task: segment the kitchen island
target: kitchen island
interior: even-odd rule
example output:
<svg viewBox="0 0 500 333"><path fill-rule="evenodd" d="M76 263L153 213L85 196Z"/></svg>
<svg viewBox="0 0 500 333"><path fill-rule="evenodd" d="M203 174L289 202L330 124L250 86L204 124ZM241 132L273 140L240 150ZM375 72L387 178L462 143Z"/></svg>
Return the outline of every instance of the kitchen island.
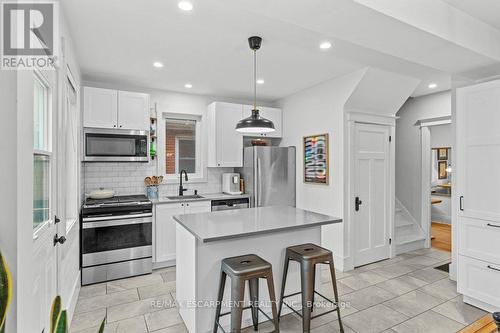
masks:
<svg viewBox="0 0 500 333"><path fill-rule="evenodd" d="M249 254L256 254L272 264L276 293L280 292L285 250L289 246L307 243L321 244L321 225L341 223L342 219L286 206L271 206L254 208L173 216L176 221L176 250L177 256L176 281L176 297L179 304L179 311L190 333L205 333L213 330L215 310L220 273L221 260L228 257ZM300 276L297 264L291 264L287 281L287 293L300 291ZM261 301L269 301L266 282L261 279L259 295ZM243 322L245 327L251 325L251 316L249 311L244 311ZM224 300L230 300L230 279L227 279ZM220 319L223 326L228 329L229 315ZM267 313L272 313L269 305L262 309ZM267 320L263 315L259 321ZM230 309L223 307L223 313ZM282 313L286 313L288 309L284 308Z"/></svg>

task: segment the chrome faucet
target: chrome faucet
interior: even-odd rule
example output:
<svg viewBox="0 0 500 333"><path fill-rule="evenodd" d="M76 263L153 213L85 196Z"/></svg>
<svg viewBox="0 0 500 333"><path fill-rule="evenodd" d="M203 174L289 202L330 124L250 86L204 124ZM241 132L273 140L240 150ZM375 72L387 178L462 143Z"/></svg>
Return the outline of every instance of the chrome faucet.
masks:
<svg viewBox="0 0 500 333"><path fill-rule="evenodd" d="M185 177L185 181L188 181L188 178L187 171L183 169L183 170L180 171L180 179L179 192L179 196L183 196L183 193L188 190L186 189L184 189L183 186L182 174L184 173Z"/></svg>

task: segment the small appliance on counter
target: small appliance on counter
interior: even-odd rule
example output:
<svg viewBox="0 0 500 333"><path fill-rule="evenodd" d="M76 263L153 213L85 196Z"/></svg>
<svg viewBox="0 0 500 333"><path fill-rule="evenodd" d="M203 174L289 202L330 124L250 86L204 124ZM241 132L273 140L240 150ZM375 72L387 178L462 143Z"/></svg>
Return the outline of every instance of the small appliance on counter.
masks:
<svg viewBox="0 0 500 333"><path fill-rule="evenodd" d="M222 176L222 192L227 194L234 195L243 194L240 190L240 174L236 173L224 173Z"/></svg>

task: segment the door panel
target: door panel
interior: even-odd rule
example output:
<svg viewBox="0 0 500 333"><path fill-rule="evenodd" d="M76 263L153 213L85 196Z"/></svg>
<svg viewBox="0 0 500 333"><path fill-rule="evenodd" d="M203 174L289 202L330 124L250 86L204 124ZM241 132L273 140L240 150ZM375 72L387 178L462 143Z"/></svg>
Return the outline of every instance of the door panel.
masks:
<svg viewBox="0 0 500 333"><path fill-rule="evenodd" d="M354 194L353 203L357 196L361 202L358 211L354 211L353 227L354 237L354 265L358 266L388 258L390 254L389 238L390 234L389 201L389 128L385 126L368 124L355 124L354 139Z"/></svg>
<svg viewBox="0 0 500 333"><path fill-rule="evenodd" d="M483 84L464 88L457 91L457 168L457 190L463 197L460 215L467 217L500 222L500 207L498 203L498 189L500 185L500 174L497 169L500 164L500 115L500 84L494 81Z"/></svg>
<svg viewBox="0 0 500 333"><path fill-rule="evenodd" d="M184 204L178 203L171 204L162 204L156 205L155 224L155 262L161 262L175 259L175 253L176 249L175 240L176 236L175 233L176 223L173 218L174 215L179 215L184 214L185 211Z"/></svg>
<svg viewBox="0 0 500 333"><path fill-rule="evenodd" d="M278 205L295 206L295 186L296 182L295 177L295 148L263 147L255 147L256 171L256 186L255 191L257 199L257 206L265 206Z"/></svg>
<svg viewBox="0 0 500 333"><path fill-rule="evenodd" d="M243 145L242 136L235 129L236 125L242 118L242 106L238 104L222 103L217 103L216 108L216 144L217 148L216 157L218 167L241 167L243 158Z"/></svg>
<svg viewBox="0 0 500 333"><path fill-rule="evenodd" d="M83 119L85 127L104 128L117 128L118 95L116 90L85 87L84 90L84 114Z"/></svg>
<svg viewBox="0 0 500 333"><path fill-rule="evenodd" d="M124 91L118 91L118 122L119 128L137 130L149 130L149 95L141 93L128 92Z"/></svg>

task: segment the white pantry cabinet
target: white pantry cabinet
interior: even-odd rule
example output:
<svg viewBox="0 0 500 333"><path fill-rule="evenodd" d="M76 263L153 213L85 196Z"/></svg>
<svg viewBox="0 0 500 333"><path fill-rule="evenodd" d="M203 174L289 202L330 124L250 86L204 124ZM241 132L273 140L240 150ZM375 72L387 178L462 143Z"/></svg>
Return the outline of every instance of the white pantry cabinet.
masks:
<svg viewBox="0 0 500 333"><path fill-rule="evenodd" d="M500 257L499 253L500 235L500 193L498 189L500 185L500 117L500 80L498 80L456 89L456 159L454 166L455 208L457 212L458 248L458 266L457 273L458 291L464 295L464 301L489 311L500 308L500 289L497 284L491 281L500 281Z"/></svg>
<svg viewBox="0 0 500 333"><path fill-rule="evenodd" d="M274 123L275 127L275 131L270 133L259 133L251 136L260 136L274 138L282 138L282 110L278 108L266 107L262 107L258 106L259 112L262 117L270 120ZM253 105L243 105L243 118L249 117L252 113Z"/></svg>
<svg viewBox="0 0 500 333"><path fill-rule="evenodd" d="M156 263L174 260L176 259L176 222L172 217L176 215L196 213L209 212L211 211L211 201L193 201L191 202L163 203L155 205L155 234L153 238L153 246L155 250L154 261Z"/></svg>
<svg viewBox="0 0 500 333"><path fill-rule="evenodd" d="M207 122L208 136L207 140L208 144L208 167L242 167L243 161L243 140L242 135L235 130L236 124L243 118L242 105L229 103L215 102L208 106Z"/></svg>
<svg viewBox="0 0 500 333"><path fill-rule="evenodd" d="M103 128L111 129L115 128L137 130L149 130L149 94L88 87L84 87L84 106L83 119L84 127Z"/></svg>
<svg viewBox="0 0 500 333"><path fill-rule="evenodd" d="M84 127L105 128L117 128L118 120L118 91L114 90L88 87L84 87L84 112L83 117Z"/></svg>

